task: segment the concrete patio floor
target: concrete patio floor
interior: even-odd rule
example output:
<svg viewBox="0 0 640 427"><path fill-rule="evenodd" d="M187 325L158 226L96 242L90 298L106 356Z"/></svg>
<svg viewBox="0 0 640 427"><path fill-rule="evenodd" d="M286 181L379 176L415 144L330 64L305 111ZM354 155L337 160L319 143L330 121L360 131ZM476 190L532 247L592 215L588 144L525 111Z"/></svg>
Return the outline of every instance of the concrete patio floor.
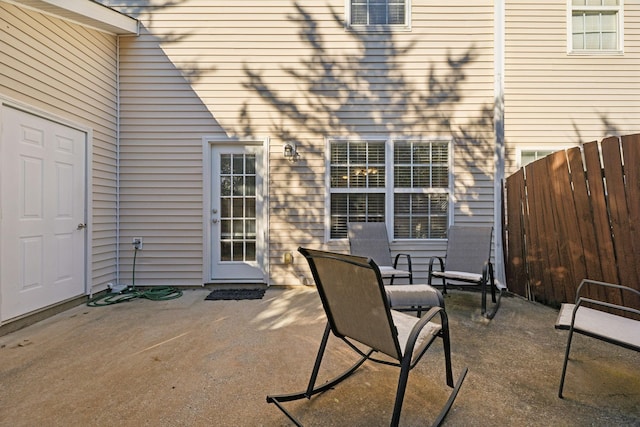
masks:
<svg viewBox="0 0 640 427"><path fill-rule="evenodd" d="M204 301L208 289L186 290L181 298L168 301L136 300L106 307L78 306L0 338L0 426L287 426L292 425L278 409L264 400L267 394L294 392L305 388L324 327L324 315L314 287L269 288L262 300L230 301ZM516 297L503 297L502 306L492 322L479 317L479 293L453 290L445 299L451 325L454 375L469 367L467 378L444 426L640 426L640 354L581 336L575 337L565 388L565 400L556 396L567 332L553 330L557 311ZM369 362L344 383L312 400L288 403L288 408L307 426L387 426L391 415L398 369ZM441 345L437 341L411 375L400 425L407 426L429 425L448 396ZM334 339L329 345L323 379L335 375L355 360L353 352Z"/></svg>

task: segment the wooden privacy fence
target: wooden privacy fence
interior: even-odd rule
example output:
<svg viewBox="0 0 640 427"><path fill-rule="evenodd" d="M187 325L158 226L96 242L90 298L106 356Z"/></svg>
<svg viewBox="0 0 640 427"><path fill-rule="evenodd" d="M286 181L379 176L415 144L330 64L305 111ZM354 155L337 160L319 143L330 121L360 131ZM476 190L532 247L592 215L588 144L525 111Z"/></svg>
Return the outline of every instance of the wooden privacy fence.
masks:
<svg viewBox="0 0 640 427"><path fill-rule="evenodd" d="M510 291L553 306L574 300L577 287L583 278L616 283L640 290L640 134L612 137L555 153L528 165L506 179L505 250L507 280ZM622 298L619 292L612 292L605 297L611 302L620 304ZM637 305L640 301L625 301Z"/></svg>

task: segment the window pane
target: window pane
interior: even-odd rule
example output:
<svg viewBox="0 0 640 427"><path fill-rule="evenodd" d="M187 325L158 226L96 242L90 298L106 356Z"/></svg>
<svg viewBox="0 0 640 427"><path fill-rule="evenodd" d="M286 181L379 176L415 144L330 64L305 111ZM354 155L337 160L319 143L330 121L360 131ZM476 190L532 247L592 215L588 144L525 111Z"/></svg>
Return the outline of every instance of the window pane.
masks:
<svg viewBox="0 0 640 427"><path fill-rule="evenodd" d="M220 203L221 201L221 208L220 213L221 217L227 218L231 217L231 199L229 198L221 198Z"/></svg>
<svg viewBox="0 0 640 427"><path fill-rule="evenodd" d="M256 243L254 242L246 242L246 246L245 259L247 261L255 261L256 259Z"/></svg>
<svg viewBox="0 0 640 427"><path fill-rule="evenodd" d="M347 222L383 222L385 218L385 197L383 193L372 193L368 194L359 193L355 194L331 194L331 225L330 234L331 238L347 238Z"/></svg>
<svg viewBox="0 0 640 427"><path fill-rule="evenodd" d="M236 174L242 174L244 171L244 156L240 155L232 155L233 169L233 173Z"/></svg>
<svg viewBox="0 0 640 427"><path fill-rule="evenodd" d="M348 211L349 215L357 215L363 217L365 217L367 210L367 195L363 194L349 194L349 200Z"/></svg>
<svg viewBox="0 0 640 427"><path fill-rule="evenodd" d="M369 24L376 25L387 24L386 13L386 5L382 4L373 4L369 6Z"/></svg>
<svg viewBox="0 0 640 427"><path fill-rule="evenodd" d="M233 218L239 218L244 217L244 200L241 198L234 198L233 201L233 210L232 214Z"/></svg>
<svg viewBox="0 0 640 427"><path fill-rule="evenodd" d="M602 36L602 49L609 50L614 50L618 49L618 41L617 34L613 33L603 33Z"/></svg>
<svg viewBox="0 0 640 427"><path fill-rule="evenodd" d="M446 217L433 217L430 224L431 228L431 238L436 239L441 239L445 238L448 228L448 221Z"/></svg>
<svg viewBox="0 0 640 427"><path fill-rule="evenodd" d="M232 194L235 196L240 196L244 195L244 177L240 176L234 176L233 179L233 189Z"/></svg>
<svg viewBox="0 0 640 427"><path fill-rule="evenodd" d="M411 166L396 166L394 172L395 188L410 188L412 183L411 176Z"/></svg>
<svg viewBox="0 0 640 427"><path fill-rule="evenodd" d="M249 199L244 199L246 200L246 204L245 209L246 209L245 216L248 218L255 218L256 216L256 202L255 198L247 198Z"/></svg>
<svg viewBox="0 0 640 427"><path fill-rule="evenodd" d="M443 238L448 227L448 196L445 194L396 194L394 205L394 238L416 239Z"/></svg>
<svg viewBox="0 0 640 427"><path fill-rule="evenodd" d="M413 163L430 163L432 159L431 146L430 144L423 144L414 146L413 155Z"/></svg>
<svg viewBox="0 0 640 427"><path fill-rule="evenodd" d="M431 172L431 167L427 166L415 166L413 173L413 183L412 187L432 187L430 174Z"/></svg>
<svg viewBox="0 0 640 427"><path fill-rule="evenodd" d="M351 8L351 24L356 25L367 25L367 8L366 4L356 4L354 1Z"/></svg>
<svg viewBox="0 0 640 427"><path fill-rule="evenodd" d="M580 13L574 13L572 16L572 30L573 34L582 34L584 31L584 14Z"/></svg>
<svg viewBox="0 0 640 427"><path fill-rule="evenodd" d="M349 152L348 150L349 157L348 161L352 164L358 163L359 164L365 164L367 159L367 152L366 154L367 146L367 142L349 142Z"/></svg>
<svg viewBox="0 0 640 427"><path fill-rule="evenodd" d="M233 261L243 261L244 255L244 244L241 242L234 242L232 246L233 248Z"/></svg>
<svg viewBox="0 0 640 427"><path fill-rule="evenodd" d="M449 174L448 167L440 166L434 166L432 169L432 181L431 186L435 188L447 188L449 185Z"/></svg>
<svg viewBox="0 0 640 427"><path fill-rule="evenodd" d="M436 143L432 144L432 161L435 163L443 163L448 164L448 143L444 142L439 142L441 143Z"/></svg>
<svg viewBox="0 0 640 427"><path fill-rule="evenodd" d="M220 245L221 253L221 261L231 261L231 243L229 242L221 242L221 247Z"/></svg>
<svg viewBox="0 0 640 427"><path fill-rule="evenodd" d="M223 174L230 174L231 172L231 155L225 154L224 154L220 156L220 160L221 166L220 166L222 175Z"/></svg>
<svg viewBox="0 0 640 427"><path fill-rule="evenodd" d="M242 220L234 220L232 221L233 233L233 237L240 240L243 238L244 234L244 225Z"/></svg>
<svg viewBox="0 0 640 427"><path fill-rule="evenodd" d="M590 32L598 32L600 27L600 16L597 14L585 14L584 17L584 28L585 32L589 33Z"/></svg>
<svg viewBox="0 0 640 427"><path fill-rule="evenodd" d="M256 194L256 180L255 176L247 176L245 180L245 196L255 196Z"/></svg>
<svg viewBox="0 0 640 427"><path fill-rule="evenodd" d="M603 14L601 15L602 25L602 32L606 33L611 32L617 32L617 18L615 14Z"/></svg>
<svg viewBox="0 0 640 427"><path fill-rule="evenodd" d="M347 163L347 144L340 142L333 142L331 145L331 164L343 164Z"/></svg>
<svg viewBox="0 0 640 427"><path fill-rule="evenodd" d="M389 13L388 24L400 25L405 23L405 9L404 4L389 4Z"/></svg>
<svg viewBox="0 0 640 427"><path fill-rule="evenodd" d="M246 220L245 223L245 239L251 240L255 240L256 236L256 221L254 220Z"/></svg>
<svg viewBox="0 0 640 427"><path fill-rule="evenodd" d="M227 240L231 238L231 221L229 220L222 220L220 221L221 235L221 239L223 239Z"/></svg>
<svg viewBox="0 0 640 427"><path fill-rule="evenodd" d="M385 161L385 142L369 142L368 145L368 164L379 164L384 165Z"/></svg>
<svg viewBox="0 0 640 427"><path fill-rule="evenodd" d="M600 48L600 39L599 34L595 33L586 33L585 36L585 49L591 50L595 50Z"/></svg>
<svg viewBox="0 0 640 427"><path fill-rule="evenodd" d="M409 194L404 194L400 193L395 196L394 206L394 210L397 215L402 215L409 214L411 211L410 199L411 195Z"/></svg>
<svg viewBox="0 0 640 427"><path fill-rule="evenodd" d="M245 160L246 163L245 168L245 173L248 174L255 174L256 172L255 166L256 162L255 159L255 155L246 155Z"/></svg>
<svg viewBox="0 0 640 427"><path fill-rule="evenodd" d="M367 179L368 177L368 187L373 188L383 188L385 185L385 168L383 167L375 168L377 167L372 167L368 169Z"/></svg>
<svg viewBox="0 0 640 427"><path fill-rule="evenodd" d="M332 188L348 187L348 169L345 167L332 166L330 174L330 184Z"/></svg>
<svg viewBox="0 0 640 427"><path fill-rule="evenodd" d="M220 192L221 196L230 196L231 194L231 178L227 176L222 176L220 180Z"/></svg>
<svg viewBox="0 0 640 427"><path fill-rule="evenodd" d="M357 188L365 188L367 180L366 179L366 169L361 166L355 166L349 168L349 187L352 188L356 187Z"/></svg>
<svg viewBox="0 0 640 427"><path fill-rule="evenodd" d="M394 160L395 164L410 164L412 159L411 148L411 143L408 141L396 141L394 145Z"/></svg>

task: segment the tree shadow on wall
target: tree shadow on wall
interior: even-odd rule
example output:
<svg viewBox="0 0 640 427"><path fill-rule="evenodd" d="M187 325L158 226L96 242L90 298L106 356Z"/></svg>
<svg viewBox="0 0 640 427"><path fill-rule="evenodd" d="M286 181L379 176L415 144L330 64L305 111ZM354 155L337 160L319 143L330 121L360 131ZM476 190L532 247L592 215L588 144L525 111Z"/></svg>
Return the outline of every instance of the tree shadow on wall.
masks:
<svg viewBox="0 0 640 427"><path fill-rule="evenodd" d="M359 48L342 54L334 53L336 49L329 49L312 15L297 3L295 3L299 16L288 16L292 25L300 24L299 37L311 51L310 57L301 58L298 65L282 66L282 71L294 81L301 90L292 98L278 91L278 85L268 81L261 72L245 65L245 87L254 91L284 117L281 123L272 123L271 131L280 138L289 139L302 131L318 135L336 134L361 135L374 127L375 131L390 134L444 134L466 139L473 134L469 127L485 126L487 118L493 119L493 107L481 109L467 125L459 127L452 123L451 116L462 99L461 84L467 79L464 68L475 60L473 44L462 54L456 57L448 53L445 66L432 61L426 73L426 81L422 89L403 73L402 66L411 56L415 41L403 46L394 40L394 32L374 33L344 31L345 37L356 43ZM241 115L246 135L253 135L249 105L245 102ZM343 27L342 18L332 9L332 16L336 27Z"/></svg>
<svg viewBox="0 0 640 427"><path fill-rule="evenodd" d="M480 195L474 186L480 181L493 181L495 149L493 127L494 107L492 78L469 81L467 68L479 59L473 41L458 55L442 49L426 62L416 56L416 39L401 42L397 39L410 37L407 33L381 32L376 33L345 30L342 17L329 6L332 25L318 19L296 1L296 14L288 15L289 25L299 27L298 35L308 55L280 66L280 71L289 78L284 85L254 65L244 64L244 87L252 91L275 112L267 130L274 140L295 142L298 146L303 145L299 138L323 138L327 136L370 137L374 135L383 136L447 137L454 140L456 167L463 167L469 178L455 182L457 201L463 214L474 215L465 203L483 197L492 204L492 195ZM240 112L241 133L251 137L265 130L253 124L253 109L264 108L245 101ZM486 95L475 103L466 101L465 87L481 87L484 82L490 87L482 89ZM344 46L356 46L339 51L334 37L326 36L337 31L344 35ZM324 147L303 147L308 152L323 153ZM416 58L425 69L417 70Z"/></svg>

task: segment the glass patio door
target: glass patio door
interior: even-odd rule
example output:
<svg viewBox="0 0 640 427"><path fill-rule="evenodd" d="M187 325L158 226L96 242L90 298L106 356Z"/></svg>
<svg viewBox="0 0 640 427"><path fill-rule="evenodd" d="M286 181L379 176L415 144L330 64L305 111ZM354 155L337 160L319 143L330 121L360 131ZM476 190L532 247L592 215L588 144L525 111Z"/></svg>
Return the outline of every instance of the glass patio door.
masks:
<svg viewBox="0 0 640 427"><path fill-rule="evenodd" d="M211 219L211 280L231 282L258 282L264 280L264 245L262 213L263 198L262 159L262 146L253 145L239 146L226 145L222 146L212 145Z"/></svg>

